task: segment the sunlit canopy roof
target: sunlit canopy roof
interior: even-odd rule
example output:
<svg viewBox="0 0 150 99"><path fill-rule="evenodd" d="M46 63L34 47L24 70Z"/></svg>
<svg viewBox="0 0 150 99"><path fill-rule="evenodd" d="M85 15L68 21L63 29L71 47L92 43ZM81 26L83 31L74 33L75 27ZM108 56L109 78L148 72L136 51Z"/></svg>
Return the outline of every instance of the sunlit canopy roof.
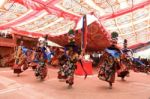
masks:
<svg viewBox="0 0 150 99"><path fill-rule="evenodd" d="M128 39L129 43L129 45L132 45L138 43L146 42L150 40L150 6L150 0L0 0L0 27L1 31L6 32L15 32L19 34L23 34L23 33L28 36L34 37L43 34L48 34L51 36L58 36L67 33L70 29L74 28L75 30L78 20L79 22L80 16L81 17L86 14L91 14L95 16L98 20L101 25L104 26L105 30L110 34L111 32L115 31L119 33L119 42L122 43L123 39Z"/></svg>

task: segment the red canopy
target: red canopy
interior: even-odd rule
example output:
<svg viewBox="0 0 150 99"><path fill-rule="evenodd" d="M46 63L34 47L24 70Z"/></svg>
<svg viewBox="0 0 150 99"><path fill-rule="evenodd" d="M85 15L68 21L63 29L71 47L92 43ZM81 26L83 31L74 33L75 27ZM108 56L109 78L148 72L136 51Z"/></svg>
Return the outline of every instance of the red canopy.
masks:
<svg viewBox="0 0 150 99"><path fill-rule="evenodd" d="M66 34L71 28L75 29L77 23L81 16L88 14L93 14L99 19L97 23L91 24L88 28L88 49L93 50L91 49L97 50L106 47L109 43L109 36L111 32L115 31L119 33L119 43L122 44L124 39L128 39L129 45L130 46L135 44L148 42L150 39L149 27L150 25L149 8L150 0L109 0L105 1L99 0L62 0L10 0L8 3L8 0L0 0L5 1L0 8L0 27L1 31L9 31L9 32L32 37L38 37L47 34L49 35L51 40L56 42L62 45L64 45L67 38L64 34ZM76 41L80 46L80 33L77 33Z"/></svg>

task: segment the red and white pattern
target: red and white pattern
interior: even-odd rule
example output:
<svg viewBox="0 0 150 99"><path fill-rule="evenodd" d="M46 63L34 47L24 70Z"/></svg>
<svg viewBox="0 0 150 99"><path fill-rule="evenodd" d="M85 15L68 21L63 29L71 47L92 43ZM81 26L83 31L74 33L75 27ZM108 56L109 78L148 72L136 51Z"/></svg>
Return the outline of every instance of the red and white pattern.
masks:
<svg viewBox="0 0 150 99"><path fill-rule="evenodd" d="M104 30L109 34L114 31L118 31L120 39L120 43L122 43L123 39L128 39L129 41L129 46L134 45L138 43L144 43L148 41L149 41L150 37L149 29L150 23L149 11L150 7L150 0L9 0L5 0L5 4L4 2L2 7L1 5L0 12L0 30L11 29L13 33L18 33L18 31L24 31L20 34L33 37L48 34L51 36L59 36L67 33L70 29L75 28L77 23L81 16L85 15L86 14L91 14L95 15L98 19L99 23L102 25ZM91 35L98 35L95 33Z"/></svg>

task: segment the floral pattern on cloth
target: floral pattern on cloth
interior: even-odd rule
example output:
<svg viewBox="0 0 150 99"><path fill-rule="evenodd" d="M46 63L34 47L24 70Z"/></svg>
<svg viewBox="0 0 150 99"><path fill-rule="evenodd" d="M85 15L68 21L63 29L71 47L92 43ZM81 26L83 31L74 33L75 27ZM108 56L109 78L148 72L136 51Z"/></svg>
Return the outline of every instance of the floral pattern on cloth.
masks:
<svg viewBox="0 0 150 99"><path fill-rule="evenodd" d="M98 78L101 80L109 82L114 83L115 79L115 73L117 69L117 63L116 65L117 60L118 59L116 59L108 53L106 52L105 52L102 57L103 57L102 64L100 66L98 74Z"/></svg>
<svg viewBox="0 0 150 99"><path fill-rule="evenodd" d="M115 73L116 71L115 66L113 61L111 62L107 60L103 61L105 62L100 66L98 77L99 79L109 82L114 83L115 77Z"/></svg>
<svg viewBox="0 0 150 99"><path fill-rule="evenodd" d="M73 63L69 61L67 61L62 67L61 65L60 71L59 71L62 75L66 77L71 76L75 75L74 74L75 68L76 70L76 65Z"/></svg>

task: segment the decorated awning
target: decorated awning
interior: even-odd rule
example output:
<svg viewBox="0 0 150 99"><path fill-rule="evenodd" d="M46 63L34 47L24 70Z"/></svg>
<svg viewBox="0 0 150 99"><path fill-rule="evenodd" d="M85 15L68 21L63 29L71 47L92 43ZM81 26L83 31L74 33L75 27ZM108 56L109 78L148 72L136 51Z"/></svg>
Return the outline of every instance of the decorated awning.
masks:
<svg viewBox="0 0 150 99"><path fill-rule="evenodd" d="M150 11L149 13L150 7L150 0L0 0L0 30L3 31L9 31L9 32L27 36L32 37L37 37L48 34L50 37L54 37L56 38L65 34L71 29L75 29L77 25L78 22L83 15L88 14L95 16L98 19L97 22L99 26L101 32L99 33L96 32L90 35L93 37L100 37L95 35L103 35L107 40L106 32L108 35L112 33L111 32L115 31L119 33L119 40L120 44L123 43L123 39L127 39L129 44L128 45L130 46L135 44L148 42L150 39ZM92 42L91 46L96 46L98 40L94 38L88 43ZM54 39L55 42L62 43L57 41L60 41L55 39ZM93 30L91 29L91 31L95 31ZM102 42L100 43L104 43L106 42Z"/></svg>

